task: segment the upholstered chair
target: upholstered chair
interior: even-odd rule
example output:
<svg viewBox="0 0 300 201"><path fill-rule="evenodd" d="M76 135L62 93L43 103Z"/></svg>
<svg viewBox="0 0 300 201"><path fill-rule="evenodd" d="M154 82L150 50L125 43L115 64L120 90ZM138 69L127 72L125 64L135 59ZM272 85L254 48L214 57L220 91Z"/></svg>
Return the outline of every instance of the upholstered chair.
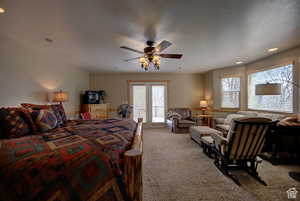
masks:
<svg viewBox="0 0 300 201"><path fill-rule="evenodd" d="M214 140L216 156L215 160L215 164L224 174L232 179L238 184L240 185L239 181L228 171L232 168L238 168L245 170L263 184L266 185L266 183L258 177L257 166L261 161L261 160L258 156L262 150L265 140L266 133L272 131L272 126L275 126L277 121L272 121L271 119L258 117L244 117L232 120L229 131L227 137L222 136L214 133L211 135Z"/></svg>
<svg viewBox="0 0 300 201"><path fill-rule="evenodd" d="M188 133L190 127L196 125L196 121L192 116L192 111L188 108L170 108L167 114L167 124L171 132L178 133Z"/></svg>

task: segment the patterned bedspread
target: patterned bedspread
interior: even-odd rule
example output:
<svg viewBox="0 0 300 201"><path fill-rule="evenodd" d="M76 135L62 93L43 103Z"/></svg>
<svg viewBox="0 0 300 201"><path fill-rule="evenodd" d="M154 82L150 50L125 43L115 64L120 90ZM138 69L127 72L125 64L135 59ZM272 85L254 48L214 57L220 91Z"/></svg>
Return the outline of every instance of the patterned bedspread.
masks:
<svg viewBox="0 0 300 201"><path fill-rule="evenodd" d="M125 200L122 178L123 153L130 148L134 135L137 123L131 120L111 119L102 121L68 121L65 127L55 129L47 133L39 134L12 139L0 140L0 182L1 194L0 199L4 200L23 201L33 201L37 200L46 201L108 201Z"/></svg>

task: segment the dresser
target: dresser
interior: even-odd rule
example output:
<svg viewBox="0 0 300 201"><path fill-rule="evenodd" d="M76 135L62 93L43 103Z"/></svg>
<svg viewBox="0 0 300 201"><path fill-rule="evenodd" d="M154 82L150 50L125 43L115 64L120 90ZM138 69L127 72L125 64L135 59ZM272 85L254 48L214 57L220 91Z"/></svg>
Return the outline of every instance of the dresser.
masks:
<svg viewBox="0 0 300 201"><path fill-rule="evenodd" d="M82 107L82 112L90 112L91 114L91 118L94 119L108 119L109 108L109 104L108 103L106 104L83 104Z"/></svg>

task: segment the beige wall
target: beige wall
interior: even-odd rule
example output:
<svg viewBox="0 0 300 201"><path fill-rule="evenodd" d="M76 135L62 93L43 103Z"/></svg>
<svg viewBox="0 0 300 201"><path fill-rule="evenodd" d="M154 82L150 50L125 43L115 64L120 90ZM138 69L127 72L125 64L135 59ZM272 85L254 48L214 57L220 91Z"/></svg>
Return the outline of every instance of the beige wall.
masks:
<svg viewBox="0 0 300 201"><path fill-rule="evenodd" d="M296 47L291 49L254 62L244 65L240 66L228 67L211 71L205 73L204 77L212 77L212 83L205 85L205 96L213 96L213 103L214 109L220 109L221 103L221 91L220 78L227 76L237 76L241 77L241 109L247 109L247 74L252 72L259 71L263 69L278 65L283 64L290 62L294 62L294 81L299 84L299 65L300 51L300 47ZM294 87L294 103L294 111L295 113L299 112L299 89Z"/></svg>
<svg viewBox="0 0 300 201"><path fill-rule="evenodd" d="M206 100L208 100L209 105L210 107L213 106L214 102L213 103L214 98L214 94L212 89L213 87L213 71L209 71L211 72L208 72L204 74L203 73L204 85L204 96Z"/></svg>
<svg viewBox="0 0 300 201"><path fill-rule="evenodd" d="M111 108L116 108L125 101L128 101L128 87L127 80L169 80L168 92L169 98L169 103L168 107L199 107L199 101L204 97L203 86L203 78L201 74L193 74L159 73L112 73L108 74L102 73L90 73L90 86L92 90L97 90L104 89L107 93L107 102L111 103Z"/></svg>
<svg viewBox="0 0 300 201"><path fill-rule="evenodd" d="M247 95L246 91L247 77L247 73L262 69L267 67L284 63L291 61L295 63L295 79L299 84L299 68L300 46L242 66L229 67L211 71L204 74L155 73L88 73L81 70L64 60L57 61L55 55L51 55L47 53L47 46L43 47L35 48L22 41L17 41L11 38L0 36L1 45L0 48L0 106L18 106L21 102L42 103L47 103L47 93L61 89L68 91L70 95L70 101L64 104L67 112L71 113L79 111L80 97L81 92L90 88L94 90L104 89L107 93L107 102L111 103L113 110L123 102L128 100L128 95L127 80L169 80L169 103L168 107L199 107L199 100L204 98L209 100L215 109L219 109L221 104L220 83L220 78L232 75L241 77L241 109L247 109ZM296 104L293 112L299 112L299 89L296 89L294 95Z"/></svg>
<svg viewBox="0 0 300 201"><path fill-rule="evenodd" d="M18 106L21 102L38 103L48 103L47 98L47 93L53 91L59 90L61 89L69 92L70 98L69 102L63 103L70 117L73 117L75 111L79 111L80 97L80 92L89 88L89 73L77 69L73 66L63 61L56 61L54 55L50 55L42 49L36 49L29 46L25 43L8 38L1 37L0 38L1 43L0 48L0 106Z"/></svg>

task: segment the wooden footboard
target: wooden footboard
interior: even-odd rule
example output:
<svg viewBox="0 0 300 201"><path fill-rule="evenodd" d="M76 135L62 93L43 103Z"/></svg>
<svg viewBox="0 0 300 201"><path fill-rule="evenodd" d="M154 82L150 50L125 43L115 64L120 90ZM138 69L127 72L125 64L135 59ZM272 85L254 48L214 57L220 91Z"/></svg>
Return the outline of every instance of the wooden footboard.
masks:
<svg viewBox="0 0 300 201"><path fill-rule="evenodd" d="M140 118L138 120L138 124L133 142L131 149L125 152L125 184L127 193L129 197L130 201L142 201L142 191L143 187L142 178L142 167L143 145L143 120L144 119Z"/></svg>

